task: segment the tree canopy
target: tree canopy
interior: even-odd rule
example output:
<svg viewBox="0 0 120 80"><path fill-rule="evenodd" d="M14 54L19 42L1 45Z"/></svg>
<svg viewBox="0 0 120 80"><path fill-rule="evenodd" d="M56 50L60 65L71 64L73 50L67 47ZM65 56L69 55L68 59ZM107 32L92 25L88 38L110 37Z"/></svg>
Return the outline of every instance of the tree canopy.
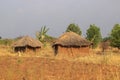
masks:
<svg viewBox="0 0 120 80"><path fill-rule="evenodd" d="M112 30L111 31L111 36L110 34L111 42L111 46L116 47L119 49L120 49L120 24L115 24Z"/></svg>
<svg viewBox="0 0 120 80"><path fill-rule="evenodd" d="M100 28L98 27L94 24L92 25L90 25L89 29L87 31L86 36L87 34L87 39L93 43L93 48L96 48L102 39L101 32L100 33Z"/></svg>
<svg viewBox="0 0 120 80"><path fill-rule="evenodd" d="M82 31L81 31L79 26L73 23L71 24L67 27L67 28L66 32L70 32L71 31L76 33L80 35L82 34Z"/></svg>

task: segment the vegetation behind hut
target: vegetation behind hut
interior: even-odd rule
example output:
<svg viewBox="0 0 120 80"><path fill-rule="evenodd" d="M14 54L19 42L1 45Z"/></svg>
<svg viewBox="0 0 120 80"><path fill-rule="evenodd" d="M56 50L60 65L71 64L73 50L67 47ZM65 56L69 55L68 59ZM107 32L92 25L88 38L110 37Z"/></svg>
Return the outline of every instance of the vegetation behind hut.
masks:
<svg viewBox="0 0 120 80"><path fill-rule="evenodd" d="M111 46L115 47L119 49L120 49L120 24L116 24L113 28L111 32L110 39L111 37Z"/></svg>
<svg viewBox="0 0 120 80"><path fill-rule="evenodd" d="M79 26L73 23L71 24L67 27L67 28L66 32L70 32L71 31L77 33L79 35L83 34L82 33L82 31L81 31Z"/></svg>
<svg viewBox="0 0 120 80"><path fill-rule="evenodd" d="M90 24L89 30L88 28L86 35L87 33L87 39L93 43L93 48L96 48L99 44L101 42L102 38L100 30L99 26L98 28L95 24L91 25Z"/></svg>

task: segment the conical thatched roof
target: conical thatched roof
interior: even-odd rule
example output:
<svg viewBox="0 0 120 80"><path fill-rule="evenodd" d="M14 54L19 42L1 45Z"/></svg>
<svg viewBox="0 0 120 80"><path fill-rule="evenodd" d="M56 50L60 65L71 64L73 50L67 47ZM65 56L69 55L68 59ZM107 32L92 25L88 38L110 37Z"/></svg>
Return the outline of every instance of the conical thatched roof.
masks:
<svg viewBox="0 0 120 80"><path fill-rule="evenodd" d="M57 45L66 46L87 46L92 44L84 38L77 34L73 32L67 32L65 33L58 38L54 43L53 46Z"/></svg>
<svg viewBox="0 0 120 80"><path fill-rule="evenodd" d="M42 45L43 44L39 41L32 38L28 36L25 36L23 37L14 43L13 44L12 46L15 47L23 47L27 46L36 47L41 47Z"/></svg>

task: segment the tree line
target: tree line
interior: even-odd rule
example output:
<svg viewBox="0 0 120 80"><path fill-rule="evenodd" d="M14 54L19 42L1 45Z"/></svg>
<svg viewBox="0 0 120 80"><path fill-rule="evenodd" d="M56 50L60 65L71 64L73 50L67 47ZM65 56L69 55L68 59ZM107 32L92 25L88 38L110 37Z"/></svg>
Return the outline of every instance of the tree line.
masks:
<svg viewBox="0 0 120 80"><path fill-rule="evenodd" d="M101 32L101 31L99 27L94 24L91 24L87 30L86 33L86 39L93 43L93 47L92 45L93 48L99 47L98 46L101 41L105 41L109 40L110 41L110 45L113 47L115 47L119 49L120 49L120 24L115 24L112 29L110 33L107 37L103 38L102 39ZM55 38L47 34L47 33L49 30L50 29L45 26L44 26L42 27L41 27L40 31L36 32L36 38L40 41L44 43L49 42L53 42ZM71 31L76 33L81 36L82 34L82 32L79 26L79 25L72 23L73 24L69 24L66 29L65 32L69 32ZM2 37L0 37L0 44L10 45L10 44L16 40L17 40L17 38L13 40L11 39L2 39Z"/></svg>
<svg viewBox="0 0 120 80"><path fill-rule="evenodd" d="M109 40L110 41L110 45L113 47L115 47L119 49L120 49L120 24L116 24L114 25L112 31L111 29L110 35L106 36L108 37L102 38L102 37L100 28L94 24L91 24L89 28L87 30L86 35L86 39L93 43L93 46L91 47L96 48L98 46L101 41L105 41ZM53 38L47 34L47 33L49 29L48 27L47 29L45 25L44 28L43 26L39 32L37 32L36 37L42 42L44 42L49 39L49 40ZM71 31L76 33L81 36L82 34L82 32L79 26L79 25L72 23L73 24L69 24L65 32L70 32Z"/></svg>

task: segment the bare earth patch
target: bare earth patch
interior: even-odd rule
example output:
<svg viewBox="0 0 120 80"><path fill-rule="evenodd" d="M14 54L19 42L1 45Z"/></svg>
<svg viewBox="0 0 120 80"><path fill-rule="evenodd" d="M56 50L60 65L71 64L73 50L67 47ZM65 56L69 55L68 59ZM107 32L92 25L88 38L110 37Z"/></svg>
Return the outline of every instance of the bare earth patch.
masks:
<svg viewBox="0 0 120 80"><path fill-rule="evenodd" d="M81 57L83 56L79 56L75 58L71 58L64 55L56 56L54 56L53 51L50 46L46 46L48 47L42 49L41 52L32 54L30 53L23 53L19 55L18 53L14 53L8 46L8 48L3 46L4 47L0 47L0 80L120 80L120 54L109 53L105 55L98 55L94 54L87 56Z"/></svg>
<svg viewBox="0 0 120 80"><path fill-rule="evenodd" d="M70 61L62 59L63 60L58 59L54 59L37 57L8 57L6 56L2 57L1 55L0 60L0 80L119 80L120 78L120 67L118 66L113 65L101 64L87 63L75 61Z"/></svg>

